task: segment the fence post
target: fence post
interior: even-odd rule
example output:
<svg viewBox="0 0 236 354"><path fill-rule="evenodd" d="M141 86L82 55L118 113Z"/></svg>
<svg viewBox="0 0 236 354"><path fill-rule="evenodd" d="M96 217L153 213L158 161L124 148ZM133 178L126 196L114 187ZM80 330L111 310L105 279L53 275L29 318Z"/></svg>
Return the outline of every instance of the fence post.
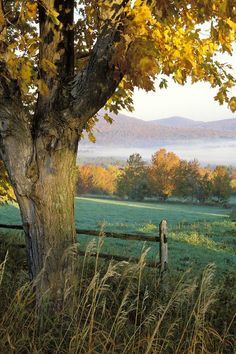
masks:
<svg viewBox="0 0 236 354"><path fill-rule="evenodd" d="M162 220L159 225L159 235L160 239L159 244L160 264L160 272L162 278L164 272L168 270L168 252L167 233L167 222L166 220Z"/></svg>

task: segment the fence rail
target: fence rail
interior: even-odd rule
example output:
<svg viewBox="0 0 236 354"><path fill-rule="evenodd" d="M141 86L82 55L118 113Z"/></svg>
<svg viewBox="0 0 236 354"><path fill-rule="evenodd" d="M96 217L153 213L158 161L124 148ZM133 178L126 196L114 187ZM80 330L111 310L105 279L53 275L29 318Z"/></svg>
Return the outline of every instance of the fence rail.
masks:
<svg viewBox="0 0 236 354"><path fill-rule="evenodd" d="M105 237L116 238L126 240L148 241L153 242L159 242L161 237L157 236L147 236L140 234L139 235L135 234L123 233L119 233L104 231L81 229L76 228L76 234L95 236L101 236L101 235ZM1 224L0 223L0 228L12 229L19 230L23 230L23 226L18 224L17 225Z"/></svg>
<svg viewBox="0 0 236 354"><path fill-rule="evenodd" d="M163 274L168 268L168 253L167 230L167 220L162 220L159 225L159 235L155 236L148 236L140 234L118 233L106 231L91 230L81 229L76 228L76 234L82 235L86 235L98 237L102 236L104 237L120 239L124 240L137 241L157 242L160 243L159 248L159 255L157 255L160 261L151 261L147 262L147 266L156 268L160 268L160 273ZM138 259L136 258L121 256L99 253L99 257L106 259L113 259L119 261L138 261ZM0 224L0 228L19 230L23 230L23 225L18 225ZM94 252L88 255L92 256L96 256L98 255ZM15 245L18 247L25 248L25 245ZM80 255L84 256L85 252L79 251Z"/></svg>

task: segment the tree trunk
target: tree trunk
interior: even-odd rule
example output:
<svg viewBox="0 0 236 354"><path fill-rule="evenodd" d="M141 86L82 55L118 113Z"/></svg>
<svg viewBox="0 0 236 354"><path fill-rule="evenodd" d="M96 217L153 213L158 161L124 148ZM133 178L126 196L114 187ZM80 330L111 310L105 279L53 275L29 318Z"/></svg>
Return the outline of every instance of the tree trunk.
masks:
<svg viewBox="0 0 236 354"><path fill-rule="evenodd" d="M58 305L62 300L63 292L66 285L69 285L73 279L76 256L74 214L74 199L77 140L75 136L70 142L62 146L45 149L44 143L42 146L43 139L38 139L36 145L36 151L37 171L38 177L35 183L33 183L30 195L16 195L20 206L23 223L26 236L27 254L30 273L32 279L36 280L36 285L37 292L40 298L45 294L50 294L50 299L57 302Z"/></svg>
<svg viewBox="0 0 236 354"><path fill-rule="evenodd" d="M46 152L43 160L39 161L38 168L39 178L32 188L30 196L17 196L21 212L26 239L28 263L30 272L31 280L36 279L38 292L41 295L50 290L53 300L56 296L58 301L61 296L66 282L69 281L73 273L73 253L71 249L75 243L74 208L74 170L76 158L76 154L67 149L56 151L52 154Z"/></svg>
<svg viewBox="0 0 236 354"><path fill-rule="evenodd" d="M2 156L8 171L19 205L26 237L26 242L28 263L31 280L34 280L37 295L37 299L41 301L42 295L47 294L57 305L61 303L65 286L70 284L74 275L74 268L76 257L74 214L74 198L76 161L78 141L78 131L70 126L65 128L62 123L55 128L39 127L36 136L31 135L28 126L27 120L18 120L19 112L15 108L14 112L10 108L0 113L6 112L2 126L6 126L7 119L11 116L12 124L12 130L1 130L1 138ZM13 113L16 117L15 122L12 120ZM16 130L13 122L18 126Z"/></svg>

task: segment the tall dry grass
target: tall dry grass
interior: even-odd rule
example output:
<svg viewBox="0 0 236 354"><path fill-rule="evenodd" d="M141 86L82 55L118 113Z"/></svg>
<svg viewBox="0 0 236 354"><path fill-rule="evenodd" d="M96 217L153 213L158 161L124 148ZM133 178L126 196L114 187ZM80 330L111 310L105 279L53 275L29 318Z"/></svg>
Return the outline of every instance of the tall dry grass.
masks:
<svg viewBox="0 0 236 354"><path fill-rule="evenodd" d="M64 289L62 309L49 315L44 314L43 321L39 321L32 284L25 282L25 271L21 269L16 276L9 266L7 256L0 267L0 294L1 298L0 313L0 353L6 354L15 353L84 353L88 354L107 353L147 354L152 353L164 354L173 353L185 354L202 353L234 353L233 327L234 317L232 312L222 328L216 326L218 299L221 290L214 285L214 265L208 265L199 278L191 278L188 271L177 279L169 279L168 289L161 284L157 271L146 268L146 258L149 249L144 249L138 263L100 261L98 255L104 239L100 238L98 245L93 241L88 245L85 256L78 259L78 277L74 283L68 282L68 287ZM95 259L89 256L97 252Z"/></svg>

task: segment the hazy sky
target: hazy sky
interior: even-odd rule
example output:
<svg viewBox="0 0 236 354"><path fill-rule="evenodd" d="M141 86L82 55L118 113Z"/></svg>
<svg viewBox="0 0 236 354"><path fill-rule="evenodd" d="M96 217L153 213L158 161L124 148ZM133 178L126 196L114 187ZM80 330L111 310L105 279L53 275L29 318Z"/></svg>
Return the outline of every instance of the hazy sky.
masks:
<svg viewBox="0 0 236 354"><path fill-rule="evenodd" d="M214 97L217 91L217 90L211 88L209 84L205 83L198 83L193 85L189 84L183 86L176 84L170 80L168 89L164 89L160 90L157 84L157 88L156 92L151 92L147 93L142 90L135 90L134 99L134 103L135 111L132 113L123 111L123 113L145 120L149 120L162 118L166 118L172 116L180 116L197 120L210 121L231 118L236 118L236 113L232 113L228 108L227 105L220 106L218 102L214 101ZM221 56L220 58L225 62L231 63L234 67L236 76L236 51L232 57ZM236 86L232 94L236 96Z"/></svg>

